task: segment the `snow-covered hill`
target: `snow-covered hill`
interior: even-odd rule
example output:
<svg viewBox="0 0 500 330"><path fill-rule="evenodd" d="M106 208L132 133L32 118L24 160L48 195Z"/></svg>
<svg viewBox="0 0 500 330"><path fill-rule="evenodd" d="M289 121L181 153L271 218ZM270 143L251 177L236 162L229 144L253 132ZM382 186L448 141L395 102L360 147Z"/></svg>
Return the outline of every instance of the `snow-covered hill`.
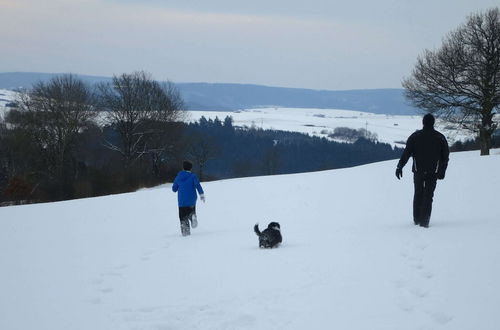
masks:
<svg viewBox="0 0 500 330"><path fill-rule="evenodd" d="M199 226L190 237L181 238L175 196L168 185L134 193L56 203L0 208L0 329L18 330L117 329L304 329L399 330L404 329L497 330L500 323L500 239L500 210L498 203L500 156L496 149L490 157L479 157L477 152L452 154L446 179L438 183L430 229L415 227L411 220L412 178L407 165L401 182L394 177L395 160L352 168L304 174L238 179L204 183L208 202L198 205ZM260 250L251 227L257 222L265 226L269 220L281 222L284 243L279 249Z"/></svg>

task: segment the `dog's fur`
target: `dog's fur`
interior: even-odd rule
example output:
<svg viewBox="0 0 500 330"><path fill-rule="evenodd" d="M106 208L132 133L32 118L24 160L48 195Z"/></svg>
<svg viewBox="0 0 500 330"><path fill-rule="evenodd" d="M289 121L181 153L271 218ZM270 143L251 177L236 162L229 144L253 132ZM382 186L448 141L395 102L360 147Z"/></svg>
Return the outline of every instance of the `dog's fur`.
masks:
<svg viewBox="0 0 500 330"><path fill-rule="evenodd" d="M259 229L258 224L255 225L254 228L255 233L259 236L259 248L271 248L278 247L282 241L282 238L280 230L280 224L276 222L271 222L266 229L262 233Z"/></svg>

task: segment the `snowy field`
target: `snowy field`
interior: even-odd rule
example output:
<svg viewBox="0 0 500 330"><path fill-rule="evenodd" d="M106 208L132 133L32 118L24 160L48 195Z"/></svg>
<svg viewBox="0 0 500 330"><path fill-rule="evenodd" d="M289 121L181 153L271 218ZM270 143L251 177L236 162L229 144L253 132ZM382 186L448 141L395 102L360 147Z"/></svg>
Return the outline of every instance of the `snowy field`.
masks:
<svg viewBox="0 0 500 330"><path fill-rule="evenodd" d="M346 127L354 129L364 129L377 134L379 141L394 145L403 146L400 142L406 142L408 136L416 130L422 128L422 116L411 116L403 115L399 116L391 115L375 114L367 112L347 110L331 109L278 108L260 108L229 112L197 111L190 111L191 121L198 121L202 116L213 119L217 117L222 120L229 115L233 117L235 126L244 126L306 133L315 136L326 137L337 127ZM458 140L464 140L467 136L466 132L460 132L446 129L446 125L438 121L435 127L445 135L451 144Z"/></svg>
<svg viewBox="0 0 500 330"><path fill-rule="evenodd" d="M500 157L498 149L490 157L479 157L478 152L452 153L446 179L438 183L430 229L414 227L411 216L412 178L408 165L400 182L394 176L395 160L346 169L302 174L237 179L203 183L208 202L198 205L199 226L190 237L181 237L177 215L176 197L167 185L134 193L56 203L0 208L0 329L12 330L207 329L306 329L399 330L403 329L498 330L500 323L500 210L498 200ZM282 246L272 250L259 249L252 227L256 221L264 226L270 221L280 221L284 240Z"/></svg>
<svg viewBox="0 0 500 330"><path fill-rule="evenodd" d="M7 108L4 106L8 103L15 99L16 95L16 93L12 91L3 89L0 89L0 119L3 118L4 115Z"/></svg>

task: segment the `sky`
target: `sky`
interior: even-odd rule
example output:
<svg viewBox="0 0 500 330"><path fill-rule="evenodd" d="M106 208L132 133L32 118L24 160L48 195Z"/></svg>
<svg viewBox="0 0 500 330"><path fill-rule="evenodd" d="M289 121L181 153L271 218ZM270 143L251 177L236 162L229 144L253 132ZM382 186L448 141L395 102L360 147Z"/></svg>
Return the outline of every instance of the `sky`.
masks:
<svg viewBox="0 0 500 330"><path fill-rule="evenodd" d="M273 86L333 90L384 88L401 88L402 79L410 75L418 56L425 50L439 47L444 36L464 22L469 14L498 6L498 0L357 0L344 1L328 0L255 0L249 1L227 0L44 0L0 0L0 72L31 72L74 73L103 76L143 70L149 72L157 79L180 82L245 83Z"/></svg>

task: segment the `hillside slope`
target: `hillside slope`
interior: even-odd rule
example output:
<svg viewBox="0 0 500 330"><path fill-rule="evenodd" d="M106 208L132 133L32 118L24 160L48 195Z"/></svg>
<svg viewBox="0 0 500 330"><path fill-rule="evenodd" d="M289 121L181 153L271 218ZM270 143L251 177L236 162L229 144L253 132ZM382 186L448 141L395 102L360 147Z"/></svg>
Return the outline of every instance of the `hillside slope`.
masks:
<svg viewBox="0 0 500 330"><path fill-rule="evenodd" d="M431 228L413 227L411 216L412 178L407 165L402 182L394 178L395 160L346 169L304 174L238 179L204 183L208 203L198 205L199 226L190 237L180 237L175 196L168 185L134 193L48 204L0 208L0 311L0 329L94 329L396 329L472 329L495 330L500 322L500 264L500 209L498 205L500 155L479 158L477 152L452 154L447 178L437 184ZM257 238L251 230L256 221L265 226L269 220L281 222L284 243L279 249L265 250L257 249Z"/></svg>

